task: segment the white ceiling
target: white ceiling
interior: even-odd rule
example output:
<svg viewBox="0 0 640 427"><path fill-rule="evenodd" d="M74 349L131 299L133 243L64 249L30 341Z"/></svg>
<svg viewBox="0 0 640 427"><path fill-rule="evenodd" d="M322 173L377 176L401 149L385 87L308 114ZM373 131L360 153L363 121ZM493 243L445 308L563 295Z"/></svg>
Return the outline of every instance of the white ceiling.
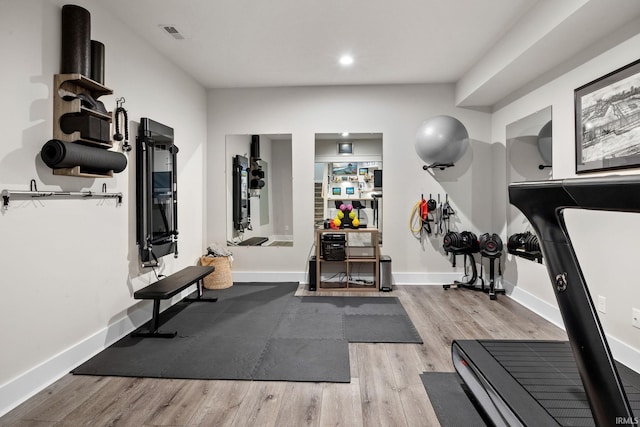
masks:
<svg viewBox="0 0 640 427"><path fill-rule="evenodd" d="M604 35L640 16L640 0L281 0L110 0L100 2L158 50L208 88L431 83L457 83L458 105L481 106L492 105L540 74L548 71ZM338 64L338 57L345 52L353 55L355 63L346 69ZM173 25L186 39L176 40L162 30L162 25ZM582 30L574 39L561 31L574 19L573 27ZM599 19L603 9L612 10L600 24L583 20ZM540 48L542 41L544 46L553 46L555 54ZM521 67L526 63L527 74L523 79ZM538 59L525 55L530 48Z"/></svg>

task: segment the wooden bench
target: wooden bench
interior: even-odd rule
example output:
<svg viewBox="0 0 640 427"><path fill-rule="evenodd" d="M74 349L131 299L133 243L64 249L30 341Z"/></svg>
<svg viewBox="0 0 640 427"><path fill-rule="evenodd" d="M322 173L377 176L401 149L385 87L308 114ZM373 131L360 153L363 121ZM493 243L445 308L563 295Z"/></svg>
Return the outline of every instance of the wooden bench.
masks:
<svg viewBox="0 0 640 427"><path fill-rule="evenodd" d="M197 298L186 298L182 301L193 302L215 302L218 298L203 298L203 284L202 279L214 271L214 266L189 266L133 293L135 299L153 299L153 306L152 329L146 331L142 330L135 331L131 335L137 337L149 337L172 338L177 335L177 331L171 332L159 332L160 304L160 300L164 300L169 299L193 284L198 283Z"/></svg>

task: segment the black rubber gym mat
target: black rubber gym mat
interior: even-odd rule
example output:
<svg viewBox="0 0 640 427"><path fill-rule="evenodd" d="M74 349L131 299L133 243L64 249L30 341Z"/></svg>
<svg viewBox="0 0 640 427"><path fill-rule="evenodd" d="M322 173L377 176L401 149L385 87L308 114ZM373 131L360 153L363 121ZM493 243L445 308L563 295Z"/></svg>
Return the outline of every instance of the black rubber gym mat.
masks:
<svg viewBox="0 0 640 427"><path fill-rule="evenodd" d="M125 337L73 370L74 374L170 378L350 382L348 341L365 342L423 342L397 297L294 297L298 283L237 283L229 289L204 292L206 296L219 298L217 303L178 303L161 314L161 331L178 331L174 339Z"/></svg>
<svg viewBox="0 0 640 427"><path fill-rule="evenodd" d="M456 372L424 372L420 377L439 421L442 427L457 427L461 426L480 427L486 427L487 425L480 414L464 391L462 385L462 381Z"/></svg>
<svg viewBox="0 0 640 427"><path fill-rule="evenodd" d="M399 343L415 343L422 344L423 341L410 320L407 315L387 315L355 314L351 315L345 314L343 317L345 338L350 342Z"/></svg>

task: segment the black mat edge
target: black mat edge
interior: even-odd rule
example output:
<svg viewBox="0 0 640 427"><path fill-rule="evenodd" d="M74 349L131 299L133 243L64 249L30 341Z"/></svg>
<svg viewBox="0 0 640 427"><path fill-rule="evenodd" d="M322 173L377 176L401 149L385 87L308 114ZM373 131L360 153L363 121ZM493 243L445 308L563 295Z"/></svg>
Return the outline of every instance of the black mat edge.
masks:
<svg viewBox="0 0 640 427"><path fill-rule="evenodd" d="M469 426L484 427L492 425L485 421L483 414L474 404L472 400L465 391L463 387L463 381L456 372L423 372L420 377L426 392L430 400L439 422L442 427L450 427ZM430 387L437 383L438 387Z"/></svg>

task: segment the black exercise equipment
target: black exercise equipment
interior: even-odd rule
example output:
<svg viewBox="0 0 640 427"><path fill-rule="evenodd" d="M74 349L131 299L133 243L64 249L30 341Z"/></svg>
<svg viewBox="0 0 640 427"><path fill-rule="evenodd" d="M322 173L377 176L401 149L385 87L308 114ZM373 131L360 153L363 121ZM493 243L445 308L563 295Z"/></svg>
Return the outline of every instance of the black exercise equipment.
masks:
<svg viewBox="0 0 640 427"><path fill-rule="evenodd" d="M61 51L60 74L74 73L78 73L90 78L91 52L91 17L89 11L79 6L67 4L63 6L61 10Z"/></svg>
<svg viewBox="0 0 640 427"><path fill-rule="evenodd" d="M505 294L505 289L496 289L495 284L495 263L501 257L503 246L502 239L496 234L483 233L479 238L472 232L468 231L458 232L448 230L443 239L443 248L445 252L452 254L452 265L456 267L456 255L464 255L464 269L466 275L467 267L467 261L470 260L471 274L466 282L455 281L451 284L443 284L443 289L448 290L451 286L480 291L488 293L491 300L495 300L497 294ZM487 287L484 280L482 264L483 258L489 258L489 284ZM480 253L481 259L481 273L478 275L474 253ZM476 283L479 279L481 283L478 287Z"/></svg>
<svg viewBox="0 0 640 427"><path fill-rule="evenodd" d="M132 147L129 143L128 116L127 110L123 106L126 100L122 97L116 100L117 107L114 113L115 121L115 133L112 138L117 141L123 141L122 146L122 150L125 152L131 151ZM121 125L123 130L123 134L121 131Z"/></svg>
<svg viewBox="0 0 640 427"><path fill-rule="evenodd" d="M489 259L489 286L485 289L484 282L482 265L482 259L481 260L481 270L480 277L482 281L482 285L481 290L488 292L490 299L495 301L497 294L505 294L505 289L496 289L495 284L495 262L498 261L498 272L501 274L499 257L501 257L503 249L503 243L500 237L495 233L491 234L485 233L479 237L479 250L481 257Z"/></svg>
<svg viewBox="0 0 640 427"><path fill-rule="evenodd" d="M248 179L249 167L249 158L242 156L236 154L233 158L233 167L232 172L233 180L232 184L233 198L233 204L232 209L234 229L239 232L243 231L251 228L250 216L249 185Z"/></svg>
<svg viewBox="0 0 640 427"><path fill-rule="evenodd" d="M52 168L65 168L79 166L82 171L88 173L104 173L108 171L112 171L117 174L121 172L127 167L127 157L119 152L113 151L98 147L82 145L82 144L64 142L56 139L52 139L45 143L40 151L41 158L46 165Z"/></svg>
<svg viewBox="0 0 640 427"><path fill-rule="evenodd" d="M536 261L542 264L542 254L537 236L529 231L522 233L516 233L509 237L507 244L508 253L527 259Z"/></svg>
<svg viewBox="0 0 640 427"><path fill-rule="evenodd" d="M259 162L261 161L260 154L260 135L251 135L251 146L250 144L251 155L249 161L250 167L249 176L250 174L249 188L253 190L258 190L264 187L266 178L264 170Z"/></svg>
<svg viewBox="0 0 640 427"><path fill-rule="evenodd" d="M104 85L105 81L105 45L101 42L94 40L90 40L90 78L100 84Z"/></svg>
<svg viewBox="0 0 640 427"><path fill-rule="evenodd" d="M472 272L469 279L465 282L455 281L451 284L444 284L443 289L448 289L452 286L463 287L469 289L480 289L475 286L478 277L476 263L473 254L479 252L479 245L477 236L473 232L467 231L458 232L454 231L448 231L443 238L443 248L447 254L451 254L452 258L452 266L456 267L456 255L463 255L464 259L464 269L466 275L467 260L469 259Z"/></svg>
<svg viewBox="0 0 640 427"><path fill-rule="evenodd" d="M238 246L260 246L268 241L268 237L252 237L247 239L246 239L238 243Z"/></svg>
<svg viewBox="0 0 640 427"><path fill-rule="evenodd" d="M353 200L352 202L352 206L357 212L357 217L359 221L360 219L360 212L361 210L366 208L366 204L358 200Z"/></svg>
<svg viewBox="0 0 640 427"><path fill-rule="evenodd" d="M108 120L105 120L88 113L82 113L78 114L69 114L63 115L60 119L60 129L67 134L71 134L76 131L80 132L80 138L96 141L102 143L107 143L111 140L110 129L110 124Z"/></svg>
<svg viewBox="0 0 640 427"><path fill-rule="evenodd" d="M138 248L142 267L152 267L158 265L162 257L173 254L174 258L178 258L178 241L177 160L178 148L174 143L174 129L149 118L142 117L140 121L136 143L136 241Z"/></svg>
<svg viewBox="0 0 640 427"><path fill-rule="evenodd" d="M562 349L562 342L484 340L480 341L454 341L452 348L454 366L468 387L495 425L590 425L607 426L637 423L627 394L633 394L636 414L640 413L640 381L635 377L625 384L619 375L627 370L618 367L613 358L566 228L563 211L568 208L630 212L640 212L640 197L631 196L640 193L640 176L610 177L558 180L510 184L509 189L510 201L528 218L539 238L540 246L568 336L570 353ZM552 404L559 408L544 408Z"/></svg>
<svg viewBox="0 0 640 427"><path fill-rule="evenodd" d="M154 301L153 306L153 313L151 323L152 327L148 330L138 331L133 332L130 336L137 337L168 338L172 338L176 336L178 332L163 332L159 331L160 305L160 300L165 300L171 298L194 283L198 284L197 297L193 298L186 298L182 301L191 302L216 302L218 298L203 298L203 286L202 279L214 271L214 266L189 266L179 271L139 290L134 293L134 299L151 299Z"/></svg>
<svg viewBox="0 0 640 427"><path fill-rule="evenodd" d="M448 231L443 239L443 248L447 253L458 254L469 254L479 252L479 242L477 237L473 232L467 231L458 232L454 231Z"/></svg>
<svg viewBox="0 0 640 427"><path fill-rule="evenodd" d="M380 200L378 200L382 198L382 194L381 192L379 193L373 193L371 194L372 200L371 204L372 204L373 217L373 221L374 227L378 228L379 216L379 206Z"/></svg>
<svg viewBox="0 0 640 427"><path fill-rule="evenodd" d="M501 239L498 234L494 234L485 233L480 236L478 240L479 244L479 250L481 254L485 257L492 258L500 257L502 253L503 248L503 244Z"/></svg>

